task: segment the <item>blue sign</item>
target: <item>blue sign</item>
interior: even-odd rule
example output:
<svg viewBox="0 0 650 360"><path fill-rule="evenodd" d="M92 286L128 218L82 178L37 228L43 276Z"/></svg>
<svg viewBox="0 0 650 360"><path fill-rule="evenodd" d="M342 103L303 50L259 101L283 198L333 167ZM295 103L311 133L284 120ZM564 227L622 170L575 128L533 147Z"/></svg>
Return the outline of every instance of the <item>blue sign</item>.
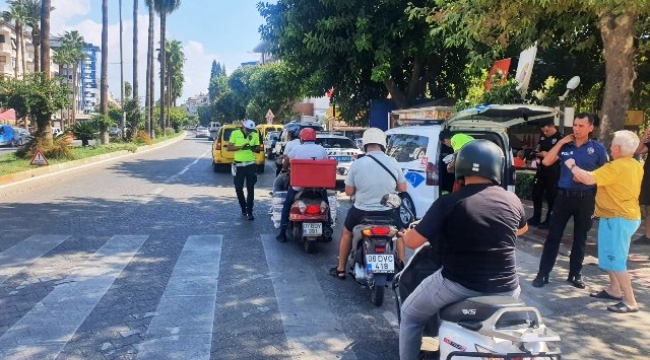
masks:
<svg viewBox="0 0 650 360"><path fill-rule="evenodd" d="M403 176L405 177L405 178L407 182L411 184L414 188L418 187L425 179L425 177L419 173L417 172L409 172Z"/></svg>

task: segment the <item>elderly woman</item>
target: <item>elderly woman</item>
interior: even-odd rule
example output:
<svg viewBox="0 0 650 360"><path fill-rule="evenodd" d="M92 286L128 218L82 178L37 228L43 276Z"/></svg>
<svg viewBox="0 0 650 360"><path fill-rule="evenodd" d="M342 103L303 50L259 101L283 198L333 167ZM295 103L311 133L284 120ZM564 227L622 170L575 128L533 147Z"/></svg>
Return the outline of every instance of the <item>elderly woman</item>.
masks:
<svg viewBox="0 0 650 360"><path fill-rule="evenodd" d="M630 131L623 130L615 132L610 149L613 160L596 170L589 172L579 168L576 164L574 159L569 159L564 162L572 171L575 181L590 185L595 183L597 187L596 202L596 215L600 217L598 231L598 251L599 267L608 272L610 280L609 287L589 296L603 299L620 300L616 304L606 307L610 311L620 313L630 313L638 311L638 305L635 299L630 278L627 269L627 261L631 239L640 224L641 215L638 201L643 173L643 166L633 158L640 140L636 134Z"/></svg>

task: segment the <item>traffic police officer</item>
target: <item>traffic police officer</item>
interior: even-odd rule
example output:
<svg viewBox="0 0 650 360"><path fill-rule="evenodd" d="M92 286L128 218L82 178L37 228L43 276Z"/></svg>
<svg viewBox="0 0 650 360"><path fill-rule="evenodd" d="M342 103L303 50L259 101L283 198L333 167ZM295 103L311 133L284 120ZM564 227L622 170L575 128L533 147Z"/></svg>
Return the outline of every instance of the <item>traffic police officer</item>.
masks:
<svg viewBox="0 0 650 360"><path fill-rule="evenodd" d="M535 287L543 287L549 280L549 275L555 263L558 254L560 242L569 219L573 216L574 226L574 236L570 258L569 275L567 281L577 288L585 289L585 285L581 275L582 263L584 259L587 235L592 225L592 218L595 208L595 199L596 189L595 185L587 185L575 182L572 174L568 167L561 166L558 187L558 193L549 226L549 231L544 246L537 275L531 284ZM556 143L543 159L543 165L550 166L559 160L562 164L568 159L573 159L580 168L588 171L592 171L604 165L608 160L607 151L602 144L590 138L590 134L594 128L594 118L591 114L581 113L576 115L573 125L573 134L564 137Z"/></svg>
<svg viewBox="0 0 650 360"><path fill-rule="evenodd" d="M528 226L539 226L539 228L548 228L555 199L557 195L557 184L560 174L560 163L556 162L548 167L539 163L534 180L534 185L532 190L533 210L533 216L528 221ZM562 139L562 135L557 129L552 119L540 122L542 134L540 137L538 145L534 152L534 156L541 159ZM545 220L541 224L542 204L545 194L548 208Z"/></svg>
<svg viewBox="0 0 650 360"><path fill-rule="evenodd" d="M227 150L235 152L234 159L234 184L237 196L243 215L249 220L254 220L253 212L254 198L254 186L257 181L257 168L255 160L255 153L259 151L260 140L258 132L255 129L255 124L251 119L243 121L241 129L233 131L230 137ZM245 198L243 193L244 181L246 183L247 195Z"/></svg>

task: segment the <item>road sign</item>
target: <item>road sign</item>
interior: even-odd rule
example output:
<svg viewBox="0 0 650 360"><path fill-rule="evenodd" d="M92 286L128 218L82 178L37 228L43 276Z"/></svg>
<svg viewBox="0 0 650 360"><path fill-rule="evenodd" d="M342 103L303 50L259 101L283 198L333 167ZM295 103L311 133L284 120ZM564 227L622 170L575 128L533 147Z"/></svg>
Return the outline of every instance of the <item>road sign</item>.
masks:
<svg viewBox="0 0 650 360"><path fill-rule="evenodd" d="M30 165L36 165L40 166L45 165L49 165L49 163L40 149L36 149L36 150L30 163Z"/></svg>
<svg viewBox="0 0 650 360"><path fill-rule="evenodd" d="M266 119L268 124L272 124L273 122L274 117L275 117L271 109L268 109L267 114L266 112L265 119Z"/></svg>

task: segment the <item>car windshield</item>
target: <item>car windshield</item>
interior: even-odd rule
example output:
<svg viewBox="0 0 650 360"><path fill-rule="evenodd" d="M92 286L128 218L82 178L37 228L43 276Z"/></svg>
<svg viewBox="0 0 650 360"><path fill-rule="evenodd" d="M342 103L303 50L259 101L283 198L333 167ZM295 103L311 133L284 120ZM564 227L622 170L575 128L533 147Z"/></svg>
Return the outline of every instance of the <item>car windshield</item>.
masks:
<svg viewBox="0 0 650 360"><path fill-rule="evenodd" d="M198 130L196 131L204 131L208 129L204 127L200 127L196 129Z"/></svg>
<svg viewBox="0 0 650 360"><path fill-rule="evenodd" d="M388 138L386 154L394 158L399 162L407 162L419 159L426 156L426 152L429 140L429 138L425 136L405 134L394 134L388 136Z"/></svg>
<svg viewBox="0 0 650 360"><path fill-rule="evenodd" d="M354 142L350 139L346 138L317 138L316 143L321 145L326 148L335 148L356 149L357 147Z"/></svg>

